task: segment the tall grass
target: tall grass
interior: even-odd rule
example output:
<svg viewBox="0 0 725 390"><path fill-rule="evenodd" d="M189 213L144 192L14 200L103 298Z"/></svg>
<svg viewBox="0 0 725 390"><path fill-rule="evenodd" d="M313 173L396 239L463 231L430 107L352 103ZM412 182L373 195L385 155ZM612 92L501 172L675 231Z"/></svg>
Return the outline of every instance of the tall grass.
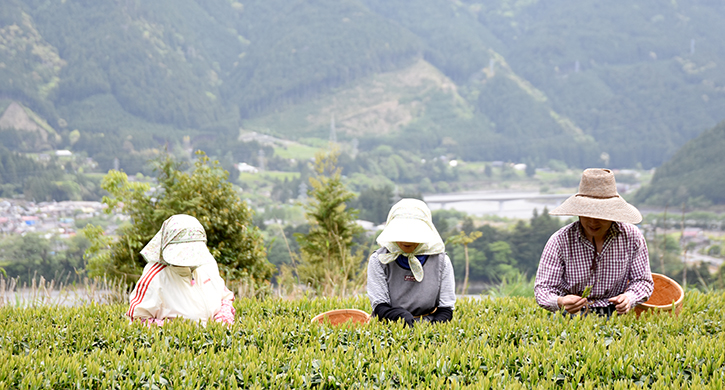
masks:
<svg viewBox="0 0 725 390"><path fill-rule="evenodd" d="M6 278L0 275L0 306L10 305L18 307L41 306L45 305L78 306L96 303L111 304L128 302L129 293L122 279L92 278L76 276L71 278L68 274L65 278L47 280L42 276L35 276L28 281L23 281L19 278Z"/></svg>
<svg viewBox="0 0 725 390"><path fill-rule="evenodd" d="M534 297L534 289L535 277L528 278L526 274L519 273L513 277L504 277L499 284L491 287L486 291L487 295L491 297Z"/></svg>

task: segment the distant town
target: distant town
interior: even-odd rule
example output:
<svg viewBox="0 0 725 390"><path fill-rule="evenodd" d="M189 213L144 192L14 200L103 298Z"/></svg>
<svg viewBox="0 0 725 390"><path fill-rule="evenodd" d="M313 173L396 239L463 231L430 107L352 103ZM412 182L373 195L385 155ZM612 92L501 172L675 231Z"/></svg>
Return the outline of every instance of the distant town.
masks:
<svg viewBox="0 0 725 390"><path fill-rule="evenodd" d="M0 199L0 231L1 235L16 234L23 234L31 232L50 235L56 235L62 238L66 238L75 235L78 228L84 226L80 221L102 216L103 210L107 206L101 202L85 201L42 202L38 203L14 199ZM107 233L114 231L116 226L108 226ZM124 219L122 215L117 217Z"/></svg>

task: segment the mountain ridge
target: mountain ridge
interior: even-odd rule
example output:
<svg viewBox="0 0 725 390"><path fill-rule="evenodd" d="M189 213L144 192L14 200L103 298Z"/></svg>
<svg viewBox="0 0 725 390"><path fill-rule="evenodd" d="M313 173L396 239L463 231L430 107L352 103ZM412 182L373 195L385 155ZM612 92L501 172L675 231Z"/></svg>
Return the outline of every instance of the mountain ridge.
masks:
<svg viewBox="0 0 725 390"><path fill-rule="evenodd" d="M416 137L410 152L441 153L468 160L528 161L541 165L554 158L577 168L596 165L655 167L670 158L685 142L719 122L725 111L725 75L716 71L725 58L725 50L715 42L724 32L725 5L715 0L684 4L640 0L625 4L597 1L573 4L562 0L515 2L500 0L484 4L473 1L440 2L425 0L413 6L399 0L323 0L316 2L196 0L102 3L85 1L9 0L0 12L0 94L5 102L16 101L39 115L63 137L49 147L74 149L102 158L115 146L129 141L137 151L182 142L183 137L231 136L274 115L312 119L315 138L328 138L333 112L302 112L312 100L324 99L359 82L393 74L425 61L448 80L456 91L453 101L443 91L422 91L420 96L370 103L355 121L343 114L335 119L344 142L357 138L362 149ZM289 124L278 118L281 127L269 128L269 133L295 135L308 119ZM365 129L380 126L377 137L365 130L349 136L345 127ZM410 110L398 119L384 117L416 104L425 110ZM81 140L72 143L69 134L78 129Z"/></svg>

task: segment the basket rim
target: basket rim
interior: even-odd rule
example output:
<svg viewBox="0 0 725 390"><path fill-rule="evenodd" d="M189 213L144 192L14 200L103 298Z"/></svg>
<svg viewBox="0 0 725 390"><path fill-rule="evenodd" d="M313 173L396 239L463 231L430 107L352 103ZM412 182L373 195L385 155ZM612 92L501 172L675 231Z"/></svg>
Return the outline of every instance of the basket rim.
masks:
<svg viewBox="0 0 725 390"><path fill-rule="evenodd" d="M349 314L360 315L364 316L368 321L371 315L366 312L359 309L334 309L319 314L311 319L311 323L319 322L323 318L327 317L331 314Z"/></svg>
<svg viewBox="0 0 725 390"><path fill-rule="evenodd" d="M656 275L666 280L671 284L675 286L679 291L679 296L678 300L673 303L676 307L681 305L684 299L684 291L680 284L675 281L669 277L663 274L657 273L650 273L653 277ZM672 307L672 304L662 305L658 305L648 304L644 302L637 305L643 307L657 309L661 309L668 308Z"/></svg>

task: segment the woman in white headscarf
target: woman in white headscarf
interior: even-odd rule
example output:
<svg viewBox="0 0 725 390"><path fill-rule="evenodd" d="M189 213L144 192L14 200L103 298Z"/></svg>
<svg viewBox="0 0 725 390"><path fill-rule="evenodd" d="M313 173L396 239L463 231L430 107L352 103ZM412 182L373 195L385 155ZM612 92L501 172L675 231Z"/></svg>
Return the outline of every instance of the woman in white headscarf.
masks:
<svg viewBox="0 0 725 390"><path fill-rule="evenodd" d="M126 314L130 318L162 325L165 320L180 317L204 323L211 319L233 325L235 312L232 303L234 296L232 292L226 288L224 280L220 277L217 264L206 245L207 240L205 230L198 220L190 215L178 214L167 219L157 233L141 252L148 263L130 296L130 306Z"/></svg>
<svg viewBox="0 0 725 390"><path fill-rule="evenodd" d="M391 208L384 230L377 238L377 242L381 247L370 256L368 267L367 291L373 310L373 316L385 320L396 321L401 319L411 327L416 321L444 322L452 319L455 302L455 283L452 264L445 252L445 246L432 221L430 210L424 202L416 199L402 199Z"/></svg>

